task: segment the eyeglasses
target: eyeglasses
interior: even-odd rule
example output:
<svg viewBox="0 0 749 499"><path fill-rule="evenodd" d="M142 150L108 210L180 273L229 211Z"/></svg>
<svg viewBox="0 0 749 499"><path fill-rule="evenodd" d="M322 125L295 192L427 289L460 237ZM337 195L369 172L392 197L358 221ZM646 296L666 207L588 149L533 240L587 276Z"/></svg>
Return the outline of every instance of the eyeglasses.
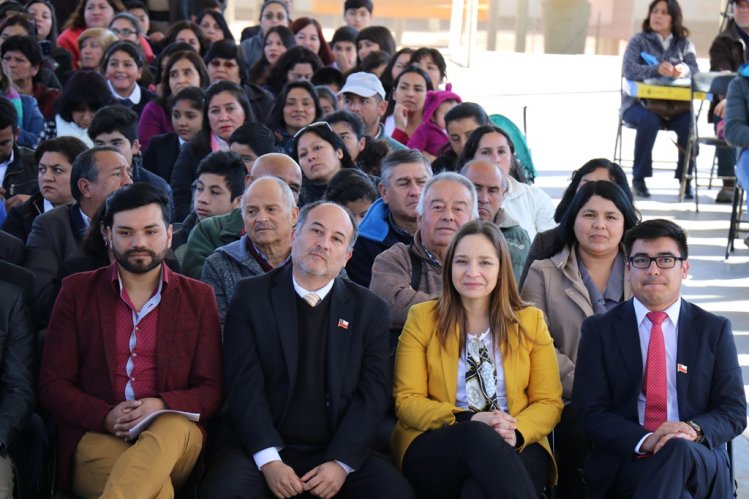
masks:
<svg viewBox="0 0 749 499"><path fill-rule="evenodd" d="M234 68L238 66L238 64L232 60L224 60L222 61L218 58L211 60L208 64L213 67L217 68L222 66L227 69L231 69Z"/></svg>
<svg viewBox="0 0 749 499"><path fill-rule="evenodd" d="M643 255L637 255L629 258L629 262L632 267L639 269L648 269L653 261L655 262L657 267L661 269L669 269L674 267L677 261L684 261L686 258L669 255L661 255L654 257Z"/></svg>
<svg viewBox="0 0 749 499"><path fill-rule="evenodd" d="M121 29L115 28L110 28L110 31L117 36L121 35L125 36L129 36L137 34L137 31L131 29L125 28Z"/></svg>
<svg viewBox="0 0 749 499"><path fill-rule="evenodd" d="M300 129L293 137L295 139L310 129L324 126L333 133L333 131L330 124L324 121L318 121L320 122L315 122L308 125Z"/></svg>

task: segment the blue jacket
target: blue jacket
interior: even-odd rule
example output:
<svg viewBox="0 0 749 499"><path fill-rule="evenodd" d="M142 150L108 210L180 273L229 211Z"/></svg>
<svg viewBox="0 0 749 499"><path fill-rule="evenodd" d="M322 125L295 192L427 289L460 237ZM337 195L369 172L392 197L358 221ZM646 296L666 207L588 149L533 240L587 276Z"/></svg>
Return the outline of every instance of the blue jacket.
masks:
<svg viewBox="0 0 749 499"><path fill-rule="evenodd" d="M20 128L20 133L17 142L19 145L33 149L35 148L40 134L44 126L44 118L38 106L36 99L32 96L24 95L20 95L22 106L22 122Z"/></svg>

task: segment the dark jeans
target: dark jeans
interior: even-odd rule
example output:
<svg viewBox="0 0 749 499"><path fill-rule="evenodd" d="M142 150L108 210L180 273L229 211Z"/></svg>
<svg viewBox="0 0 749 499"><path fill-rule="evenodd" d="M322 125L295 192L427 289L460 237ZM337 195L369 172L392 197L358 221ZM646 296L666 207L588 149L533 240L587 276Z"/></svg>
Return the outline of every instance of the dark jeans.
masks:
<svg viewBox="0 0 749 499"><path fill-rule="evenodd" d="M691 123L691 114L687 112L682 113L668 120L663 120L656 114L644 108L640 103L635 103L623 113L623 120L636 128L636 133L633 172L633 178L640 179L652 176L652 151L659 130L664 126L668 130L675 131L677 135L677 142L679 147L678 164L675 173L675 178L681 178L684 165L684 155L688 142ZM689 172L693 171L694 157L690 163Z"/></svg>
<svg viewBox="0 0 749 499"><path fill-rule="evenodd" d="M415 489L419 497L432 499L445 498L477 499L488 498L523 498L542 497L551 464L550 457L540 444L530 444L520 454L502 439L500 435L486 424L472 421L459 423L424 433L416 438L407 449L403 463L403 472Z"/></svg>

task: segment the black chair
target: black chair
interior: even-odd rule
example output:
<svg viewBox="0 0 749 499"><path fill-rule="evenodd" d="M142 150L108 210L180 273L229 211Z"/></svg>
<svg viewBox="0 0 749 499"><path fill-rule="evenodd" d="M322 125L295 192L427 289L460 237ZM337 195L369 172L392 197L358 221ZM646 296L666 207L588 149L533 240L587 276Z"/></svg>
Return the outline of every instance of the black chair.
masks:
<svg viewBox="0 0 749 499"><path fill-rule="evenodd" d="M726 96L729 82L736 77L736 73L724 72L706 72L693 74L691 81L691 95L692 131L686 153L685 164L689 165L691 161L695 160L698 153L699 145L711 146L716 148L716 153L714 157L709 179L708 187L712 187L712 178L715 166L718 148L732 148L725 140L716 136L708 136L700 137L699 132L699 121L706 99L710 100L717 95ZM680 202L684 198L687 182L693 180L694 198L696 211L699 212L699 201L698 188L705 185L699 183L698 169L695 161L694 170L690 173L686 167L682 176L679 196ZM699 102L699 106L695 106L695 102Z"/></svg>
<svg viewBox="0 0 749 499"><path fill-rule="evenodd" d="M746 218L746 214L743 212L745 193L744 189L737 182L734 189L734 197L732 205L732 209L730 217L728 235L725 253L725 259L727 260L730 253L734 251L734 241L741 232L749 232L749 228L742 228L741 224L749 224L749 222Z"/></svg>

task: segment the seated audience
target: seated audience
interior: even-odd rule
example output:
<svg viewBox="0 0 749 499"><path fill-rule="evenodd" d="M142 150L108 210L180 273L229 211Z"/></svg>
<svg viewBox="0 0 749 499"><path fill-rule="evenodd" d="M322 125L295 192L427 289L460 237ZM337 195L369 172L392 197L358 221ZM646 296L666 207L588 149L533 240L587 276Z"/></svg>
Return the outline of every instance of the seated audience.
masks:
<svg viewBox="0 0 749 499"><path fill-rule="evenodd" d="M39 191L31 195L29 199L22 204L18 204L11 209L2 225L2 229L25 242L31 230L34 219L39 215L61 206L73 203L74 199L71 192L70 182L72 163L78 155L88 148L84 143L73 137L61 137L46 141L39 145L34 152L34 157L38 170L37 178L39 187Z"/></svg>
<svg viewBox="0 0 749 499"><path fill-rule="evenodd" d="M356 33L366 28L370 25L373 11L373 4L371 0L346 0L344 3L344 19L347 27L351 29Z"/></svg>
<svg viewBox="0 0 749 499"><path fill-rule="evenodd" d="M34 97L45 120L51 120L55 113L55 104L61 93L59 88L51 87L41 79L41 69L47 69L43 67L43 56L37 40L30 36L15 35L5 40L0 48L0 56L3 62L3 68L12 82L13 86L19 94ZM59 81L54 82L59 85Z"/></svg>
<svg viewBox="0 0 749 499"><path fill-rule="evenodd" d="M290 258L292 233L297 221L298 211L293 193L287 184L277 177L267 176L258 179L249 186L242 197L241 210L245 234L238 240L218 248L206 259L202 272L201 280L211 285L215 292L223 329L227 312L238 283L243 278L261 275L287 263Z"/></svg>
<svg viewBox="0 0 749 499"><path fill-rule="evenodd" d="M133 110L120 105L113 105L102 108L95 114L88 131L89 135L95 146L110 146L116 148L126 160L128 165L128 173L134 182L146 182L162 190L167 194L170 206L173 206L171 187L164 179L142 167L140 154L140 144L137 138L137 115Z"/></svg>
<svg viewBox="0 0 749 499"><path fill-rule="evenodd" d="M152 146L143 155L143 166L165 180L170 181L174 165L183 147L197 136L203 126L203 121L205 100L203 91L197 87L186 87L173 96L168 103L171 125L174 131L151 137Z"/></svg>
<svg viewBox="0 0 749 499"><path fill-rule="evenodd" d="M259 23L260 29L256 34L242 41L240 45L240 55L244 60L246 67L252 68L262 56L265 38L270 28L280 25L288 28L289 22L289 6L282 0L265 0L261 6Z"/></svg>
<svg viewBox="0 0 749 499"><path fill-rule="evenodd" d="M358 31L355 42L356 42L358 62L361 63L370 52L377 51L381 51L386 52L391 55L396 52L396 45L395 40L391 32L387 27L381 26L368 26Z"/></svg>
<svg viewBox="0 0 749 499"><path fill-rule="evenodd" d="M202 486L201 495L205 498L291 496L306 492L316 496L349 498L414 497L405 479L372 448L378 426L385 414L390 392L386 338L388 309L386 303L365 289L338 276L350 255L357 234L356 223L345 209L332 203L312 203L301 210L291 246L291 264L239 283L231 302L224 331L224 369L227 389L228 423L223 425L219 448Z"/></svg>
<svg viewBox="0 0 749 499"><path fill-rule="evenodd" d="M27 201L39 188L33 151L19 144L18 112L12 102L4 98L0 98L0 163L6 167L0 169L0 202L8 210Z"/></svg>
<svg viewBox="0 0 749 499"><path fill-rule="evenodd" d="M422 124L415 130L406 147L420 149L431 162L437 159L442 150L449 142L446 127L445 115L453 108L462 102L460 96L452 92L450 83L445 90L435 90L428 92L425 99Z"/></svg>
<svg viewBox="0 0 749 499"><path fill-rule="evenodd" d="M491 222L498 226L506 241L512 266L513 275L518 282L527 257L531 242L527 232L502 209L502 203L509 187L509 182L507 177L496 163L479 159L470 161L462 168L460 173L470 180L476 189L479 215L479 219Z"/></svg>
<svg viewBox="0 0 749 499"><path fill-rule="evenodd" d="M267 87L276 97L280 94L284 86L288 83L300 81L310 82L314 74L323 67L323 63L317 55L305 47L297 45L290 48L280 56L278 60L271 69L267 82Z"/></svg>
<svg viewBox="0 0 749 499"><path fill-rule="evenodd" d="M330 43L330 45L335 61L329 66L339 70L344 75L352 71L356 67L357 54L355 41L356 39L357 30L348 26L344 26L337 29L334 33Z"/></svg>
<svg viewBox="0 0 749 499"><path fill-rule="evenodd" d="M486 125L478 128L472 132L458 161L460 168L472 159L487 159L498 164L507 178L509 183L508 191L502 205L503 209L525 229L532 240L538 232L550 229L556 225L553 218L554 205L549 195L539 188L524 183L524 176L521 168L514 157L514 145L505 131L493 125Z"/></svg>
<svg viewBox="0 0 749 499"><path fill-rule="evenodd" d="M4 261L16 265L22 265L24 258L24 243L19 239L1 230L0 231L0 261Z"/></svg>
<svg viewBox="0 0 749 499"><path fill-rule="evenodd" d="M129 41L140 47L144 54L147 63L152 63L155 57L154 53L150 44L145 37L145 33L138 19L132 14L128 12L119 12L113 16L112 20L109 25L110 31L120 40Z"/></svg>
<svg viewBox="0 0 749 499"><path fill-rule="evenodd" d="M618 186L608 181L595 181L584 184L574 197L560 223L553 246L556 253L549 259L534 261L522 289L522 297L543 311L556 347L560 375L565 402L571 401L582 322L586 317L603 313L631 297L631 291L625 275L626 257L621 243L623 234L639 222L639 215L632 202ZM579 472L590 448L590 443L578 426L576 415L569 403L563 412L562 421L557 429L557 452L561 459L559 488L567 497L581 497L585 492L583 479Z"/></svg>
<svg viewBox="0 0 749 499"><path fill-rule="evenodd" d="M392 438L394 453L404 474L421 497L544 497L544 486L553 486L555 479L554 457L547 438L558 421L562 409L561 390L552 342L541 312L521 300L513 277L507 248L501 233L492 222L474 221L463 226L452 241L445 256L441 292L439 298L414 306L409 313L396 354L394 397L398 423Z"/></svg>
<svg viewBox="0 0 749 499"><path fill-rule="evenodd" d="M93 142L88 135L88 129L95 114L101 108L116 103L110 92L106 81L103 76L96 72L80 70L74 73L66 83L56 105L57 113L45 126L39 137L39 143L58 137L74 137L80 140L89 147L93 147Z"/></svg>
<svg viewBox="0 0 749 499"><path fill-rule="evenodd" d="M247 175L251 174L255 161L261 156L274 152L274 138L272 132L264 125L260 123L248 123L236 129L229 138L229 150L240 155Z"/></svg>
<svg viewBox="0 0 749 499"><path fill-rule="evenodd" d="M294 134L294 152L292 156L298 162L304 173L304 179L299 197L299 207L312 202L321 200L333 176L343 169L356 167L350 156L346 147L338 136L326 122L320 122L305 127Z"/></svg>
<svg viewBox="0 0 749 499"><path fill-rule="evenodd" d="M351 212L358 226L359 225L372 205L378 197L378 195L375 185L368 175L360 170L355 168L342 169L332 177L323 196L326 201L330 201L345 207Z"/></svg>
<svg viewBox="0 0 749 499"><path fill-rule="evenodd" d="M35 218L26 243L25 267L35 274L35 294L37 298L37 309L44 318L48 317L53 303L52 288L52 279L57 273L59 264L76 252L91 219L110 194L121 187L132 182L128 172L128 162L119 150L112 147L94 147L79 154L73 162L70 179L71 192L76 203L56 208Z"/></svg>
<svg viewBox="0 0 749 499"><path fill-rule="evenodd" d="M438 90L442 85L446 78L446 63L440 51L437 49L429 47L421 47L413 52L408 63L419 67L427 73L431 78L434 90Z"/></svg>
<svg viewBox="0 0 749 499"><path fill-rule="evenodd" d="M245 171L243 162L238 154L228 151L218 151L205 157L199 164L194 188L193 203L193 209L183 222L175 225L172 240L172 248L179 259L184 252L186 243L190 233L197 223L207 218L226 214L238 207L244 188Z"/></svg>
<svg viewBox="0 0 749 499"><path fill-rule="evenodd" d="M200 26L207 41L211 44L218 41L225 40L229 40L233 42L234 38L223 15L215 10L209 8L201 11L195 19L195 23Z"/></svg>
<svg viewBox="0 0 749 499"><path fill-rule="evenodd" d="M296 45L294 34L288 27L279 25L270 28L265 36L262 57L251 67L249 75L250 81L262 87L266 86L271 72L271 68L275 65L280 57L289 49ZM266 117L262 116L259 118L263 119Z"/></svg>
<svg viewBox="0 0 749 499"><path fill-rule="evenodd" d="M380 78L383 86L386 92L386 98L389 99L392 95L393 86L395 81L405 67L408 66L411 56L414 50L408 47L404 47L398 51L393 55Z"/></svg>
<svg viewBox="0 0 749 499"><path fill-rule="evenodd" d="M427 92L434 89L429 75L419 67L412 65L408 65L401 72L394 82L392 94L386 110L384 124L384 133L403 144L407 144L410 138L423 121L424 104Z"/></svg>
<svg viewBox="0 0 749 499"><path fill-rule="evenodd" d="M334 92L328 87L324 85L315 85L315 91L317 92L321 107L323 117L338 110L338 100Z"/></svg>
<svg viewBox="0 0 749 499"><path fill-rule="evenodd" d="M389 152L388 144L365 135L363 123L357 115L349 111L337 111L324 116L324 121L329 123L334 132L341 138L353 160L359 169L371 176L380 177L381 162Z"/></svg>
<svg viewBox="0 0 749 499"><path fill-rule="evenodd" d="M205 55L209 45L203 34L202 30L196 23L186 20L181 20L171 24L167 30L161 44L164 50L171 45L175 43L188 43L201 57Z"/></svg>
<svg viewBox="0 0 749 499"><path fill-rule="evenodd" d="M385 91L379 79L370 73L360 72L348 75L345 85L338 94L342 99L342 109L356 114L361 120L364 126L366 135L374 139L385 141L391 151L407 148L403 144L395 140L385 133L384 128L380 121L385 114L388 104L385 98Z"/></svg>
<svg viewBox="0 0 749 499"><path fill-rule="evenodd" d="M205 436L205 421L219 410L222 393L220 326L211 287L174 273L162 264L172 238L167 197L163 191L140 182L115 193L107 202L102 226L116 262L98 270L65 278L50 321L40 373L40 400L58 422L59 443L58 476L61 488L82 496L174 497L174 489L185 483L201 453ZM139 433L131 431L153 413L167 409L200 414L198 424L177 413L160 414Z"/></svg>
<svg viewBox="0 0 749 499"><path fill-rule="evenodd" d="M730 321L700 308L681 298L681 285L689 270L687 238L682 228L669 220L657 219L642 222L625 234L624 243L628 269L627 277L633 297L605 313L591 316L583 322L576 366L572 402L582 428L593 440L593 452L585 462L584 473L587 490L595 497L688 497L698 498L731 497L734 491L726 445L743 431L747 424L746 396Z"/></svg>
<svg viewBox="0 0 749 499"><path fill-rule="evenodd" d="M138 137L144 152L147 152L151 138L165 133L174 132L172 121L169 116L169 103L182 89L193 87L203 89L207 88L209 81L207 70L203 62L195 52L189 51L180 51L170 55L164 65L160 79L160 91L157 99L146 104L138 122Z"/></svg>
<svg viewBox="0 0 749 499"><path fill-rule="evenodd" d="M422 189L432 175L431 168L422 154L413 150L399 150L391 153L383 159L380 172L380 181L378 186L380 197L370 208L359 226L359 236L355 244L352 257L347 264L346 270L352 281L369 288L372 274L372 267L376 257L384 251L398 243L409 246L413 243L413 235L417 230L417 207Z"/></svg>
<svg viewBox="0 0 749 499"><path fill-rule="evenodd" d="M17 121L15 125L18 129L16 133L17 137L15 140L19 145L29 148L33 148L37 143L44 127L44 119L34 97L30 95L23 95L14 89L8 76L4 70L0 72L0 98L6 99L12 103L17 110Z"/></svg>
<svg viewBox="0 0 749 499"><path fill-rule="evenodd" d="M445 129L447 133L449 146L444 147L437 158L432 163L432 167L436 174L443 171L458 171L457 162L470 135L478 127L489 124L489 118L481 106L472 102L464 102L453 107L444 115Z"/></svg>
<svg viewBox="0 0 749 499"><path fill-rule="evenodd" d="M107 84L112 95L118 103L135 111L138 115L142 114L146 104L156 99L157 96L139 83L146 64L143 54L136 45L128 41L118 41L111 45L107 50L104 57L101 71L107 80Z"/></svg>
<svg viewBox="0 0 749 499"><path fill-rule="evenodd" d="M185 275L195 278L200 278L205 260L217 248L238 240L244 228L244 223L241 210L236 209L226 215L211 217L197 224L189 237L182 263L182 269ZM246 183L250 184L255 180L263 176L274 176L283 180L291 189L297 204L302 182L302 172L298 164L288 156L276 152L259 157L255 162L251 172L246 179Z"/></svg>
<svg viewBox="0 0 749 499"><path fill-rule="evenodd" d="M286 84L281 91L267 120L267 124L274 134L276 151L292 156L294 152L294 137L297 132L308 125L318 120L322 115L322 111L317 94L312 84L306 81L297 81Z"/></svg>
<svg viewBox="0 0 749 499"><path fill-rule="evenodd" d="M77 41L80 55L78 70L100 71L105 53L110 45L117 41L117 37L112 32L105 28L89 28L82 32Z"/></svg>
<svg viewBox="0 0 749 499"><path fill-rule="evenodd" d="M211 85L206 92L204 113L202 130L196 135L194 139L184 146L178 157L173 169L170 184L173 188L175 207L175 222L182 222L190 210L192 196L192 185L196 177L197 167L200 161L211 152L229 149L228 141L233 132L248 121L252 121L252 112L245 92L237 84L227 81L219 81Z"/></svg>
<svg viewBox="0 0 749 499"><path fill-rule="evenodd" d="M377 256L372 267L370 289L389 303L390 307L391 346L395 346L409 309L413 305L438 297L442 290L442 267L447 250L453 237L464 224L478 218L476 191L473 184L463 176L452 172L445 172L429 179L421 191L417 207L417 227L412 244L397 243Z"/></svg>
<svg viewBox="0 0 749 499"><path fill-rule="evenodd" d="M607 180L617 184L624 192L628 198L634 202L634 197L630 189L625 173L619 165L604 158L597 158L589 161L572 173L570 181L557 205L554 215L554 221L559 223L566 212L577 191L588 182ZM537 233L532 242L519 284L521 289L531 264L535 261L549 258L555 254L551 250L559 227L557 226L551 229Z"/></svg>
<svg viewBox="0 0 749 499"><path fill-rule="evenodd" d="M318 56L322 62L324 66L328 66L334 62L334 58L329 46L323 35L322 28L317 20L309 17L300 17L293 20L289 27L295 36L297 46L301 46L305 47Z"/></svg>

